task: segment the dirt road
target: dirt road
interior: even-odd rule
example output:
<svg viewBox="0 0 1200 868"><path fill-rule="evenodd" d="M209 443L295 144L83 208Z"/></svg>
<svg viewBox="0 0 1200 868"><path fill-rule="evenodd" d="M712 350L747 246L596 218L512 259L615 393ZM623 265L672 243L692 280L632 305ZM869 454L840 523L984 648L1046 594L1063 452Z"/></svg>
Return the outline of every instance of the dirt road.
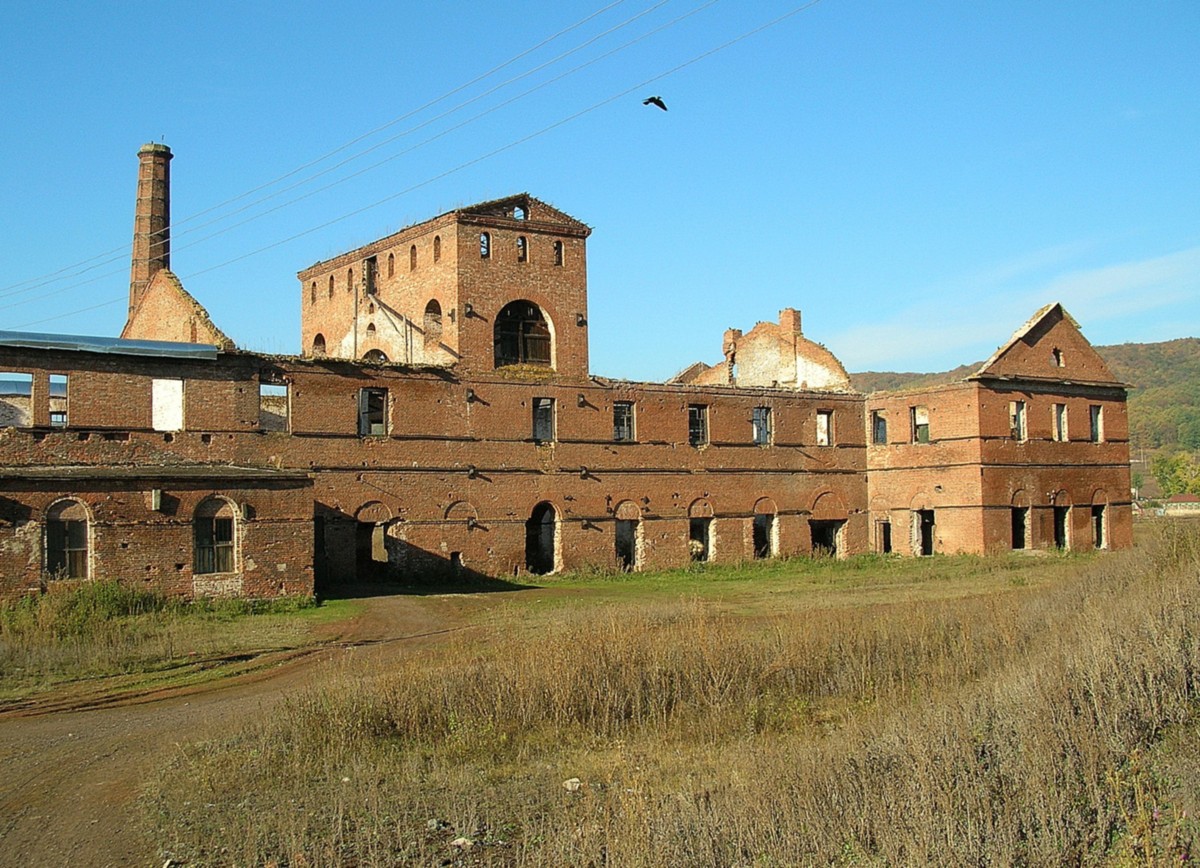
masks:
<svg viewBox="0 0 1200 868"><path fill-rule="evenodd" d="M471 611L489 604L488 595L433 597L390 596L366 599L363 612L350 621L330 626L329 644L308 652L263 659L254 671L196 687L129 698L107 706L72 709L69 695L49 707L0 713L0 866L162 866L157 843L149 839L135 802L144 780L182 743L219 737L264 712L291 693L318 682L333 663L344 663L348 656L373 670L422 643L435 641L464 629ZM95 706L90 697L79 703Z"/></svg>

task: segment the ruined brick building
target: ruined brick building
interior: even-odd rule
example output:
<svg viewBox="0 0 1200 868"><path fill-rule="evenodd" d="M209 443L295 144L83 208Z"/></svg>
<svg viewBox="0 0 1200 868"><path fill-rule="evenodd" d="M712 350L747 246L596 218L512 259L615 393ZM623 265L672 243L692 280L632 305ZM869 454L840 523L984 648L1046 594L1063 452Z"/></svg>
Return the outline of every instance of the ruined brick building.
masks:
<svg viewBox="0 0 1200 868"><path fill-rule="evenodd" d="M799 312L725 336L722 363L692 365L666 384L614 381L588 373L587 226L527 193L452 211L299 271L303 355L272 356L238 350L169 269L169 148L149 144L141 149L128 320L120 339L0 332L0 594L12 595L67 579L119 579L182 594L291 594L355 580L440 574L542 574L591 564L636 569L809 553L893 552L916 555L1018 549L1124 547L1132 543L1125 392L1058 304L1041 310L975 374L958 384L909 393L858 395L838 359L802 334Z"/></svg>

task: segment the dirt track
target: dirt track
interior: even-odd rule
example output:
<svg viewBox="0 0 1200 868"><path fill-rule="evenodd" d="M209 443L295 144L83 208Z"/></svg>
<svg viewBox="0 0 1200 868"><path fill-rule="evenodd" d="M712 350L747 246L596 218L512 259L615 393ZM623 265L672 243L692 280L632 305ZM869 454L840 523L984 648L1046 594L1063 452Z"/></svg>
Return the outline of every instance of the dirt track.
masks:
<svg viewBox="0 0 1200 868"><path fill-rule="evenodd" d="M255 671L197 687L138 696L98 708L91 698L80 701L87 708L71 710L69 696L46 708L0 713L0 865L162 866L157 843L147 839L135 801L145 778L181 743L217 737L270 708L288 694L318 681L331 661L344 661L348 655L362 658L362 665L378 666L416 646L464 629L466 611L490 604L484 595L440 597L378 597L365 600L366 608L357 618L331 627L331 644L315 652L264 659Z"/></svg>

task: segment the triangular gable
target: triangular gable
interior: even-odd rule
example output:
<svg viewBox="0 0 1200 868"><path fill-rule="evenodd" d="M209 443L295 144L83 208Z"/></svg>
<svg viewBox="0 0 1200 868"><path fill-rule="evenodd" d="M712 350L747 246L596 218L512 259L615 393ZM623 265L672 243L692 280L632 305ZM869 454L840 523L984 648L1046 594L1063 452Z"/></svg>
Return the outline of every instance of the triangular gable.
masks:
<svg viewBox="0 0 1200 868"><path fill-rule="evenodd" d="M235 349L235 343L214 324L205 308L185 290L179 278L169 270L164 269L157 272L143 292L136 307L130 314L120 336L124 339L164 341L215 345L225 350Z"/></svg>
<svg viewBox="0 0 1200 868"><path fill-rule="evenodd" d="M1083 335L1078 324L1059 303L1052 303L1040 309L1014 333L1010 340L996 351L969 379L982 378L1065 380L1090 383L1120 384L1101 357Z"/></svg>
<svg viewBox="0 0 1200 868"><path fill-rule="evenodd" d="M566 225L578 230L590 230L585 224L556 208L526 193L521 193L511 196L485 202L459 209L456 213L492 217L514 219L515 209L520 208L525 212L525 220L536 223Z"/></svg>

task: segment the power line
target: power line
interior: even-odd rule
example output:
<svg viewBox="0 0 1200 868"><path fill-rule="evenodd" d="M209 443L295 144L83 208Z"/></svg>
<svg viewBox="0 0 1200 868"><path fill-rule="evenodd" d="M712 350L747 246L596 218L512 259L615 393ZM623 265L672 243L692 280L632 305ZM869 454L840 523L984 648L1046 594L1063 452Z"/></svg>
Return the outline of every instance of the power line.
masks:
<svg viewBox="0 0 1200 868"><path fill-rule="evenodd" d="M363 140L425 110L487 78L619 5L627 0L615 0L483 73L417 108L395 118L274 179L217 204L203 209L152 234L160 234L203 215L219 209L276 184L341 152ZM0 288L0 295L5 295L10 290L40 281L39 287L67 271L89 264L94 260L120 253L125 259L130 244L120 246L40 276L26 279ZM73 277L115 260L110 259L85 269Z"/></svg>
<svg viewBox="0 0 1200 868"><path fill-rule="evenodd" d="M548 67L632 23L664 5L671 0L660 0L655 4L571 49L464 102L438 115L311 176L226 214L181 233L173 239L172 252L177 253L190 248L350 180L435 141L490 114L667 29L715 4L719 0L711 0L625 43L469 118L413 146L328 184L185 244L177 244L179 238L206 226L226 220L246 210L325 175L383 146L419 130L501 89ZM69 291L120 272L108 271L89 279L54 289L56 293ZM26 288L0 292L1 299L33 292L54 281L47 281ZM121 255L106 259L72 276L78 276L93 269L128 257L128 245L121 248ZM42 293L33 298L0 306L0 311L22 306L46 295ZM279 177L277 181L294 174L298 169ZM440 98L425 104L423 108L435 104ZM306 165L313 165L321 160L315 160ZM377 130L393 125L394 121ZM545 45L549 40L545 40L539 45ZM361 141L365 135L353 141ZM268 184L255 189L264 189ZM229 203L248 194L243 194Z"/></svg>
<svg viewBox="0 0 1200 868"><path fill-rule="evenodd" d="M189 279L218 270L311 234L378 207L542 136L614 102L693 65L773 27L817 5L822 0L809 0L791 10L666 70L533 132L364 206L352 210L325 222L204 269L185 275ZM124 296L84 309L22 324L14 328L22 328L109 306L125 300Z"/></svg>

